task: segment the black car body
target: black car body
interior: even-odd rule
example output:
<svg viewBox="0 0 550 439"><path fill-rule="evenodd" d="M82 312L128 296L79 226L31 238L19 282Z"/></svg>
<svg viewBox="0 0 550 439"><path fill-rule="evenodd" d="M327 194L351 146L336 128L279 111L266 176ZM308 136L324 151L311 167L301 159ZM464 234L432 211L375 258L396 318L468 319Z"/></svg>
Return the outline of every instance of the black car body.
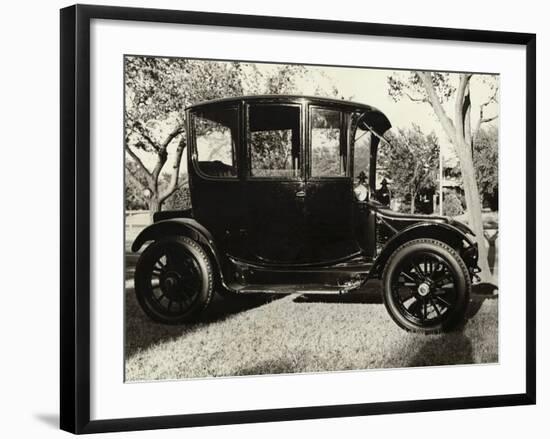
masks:
<svg viewBox="0 0 550 439"><path fill-rule="evenodd" d="M153 241L154 256L141 258L136 271L136 291L141 304L151 317L171 324L197 318L210 301L211 292L205 292L204 284L211 282L210 288L232 294L260 293L346 293L357 289L370 278L382 278L386 306L397 323L408 330L439 331L454 326L464 315L472 279L477 271L477 249L472 231L466 226L445 217L396 213L375 199L377 152L384 133L392 126L386 116L372 106L340 100L313 97L279 95L242 97L206 102L186 108L188 174L192 206L190 210L157 212L154 217L154 223L142 231L133 244L132 250L138 252L146 242ZM445 271L446 277L458 292L435 295ZM395 289L414 290L417 304L408 306ZM187 259L192 261L184 274L176 268ZM154 273L155 260L163 257L166 264ZM185 287L194 277L195 293ZM181 253L169 263L170 253Z"/></svg>

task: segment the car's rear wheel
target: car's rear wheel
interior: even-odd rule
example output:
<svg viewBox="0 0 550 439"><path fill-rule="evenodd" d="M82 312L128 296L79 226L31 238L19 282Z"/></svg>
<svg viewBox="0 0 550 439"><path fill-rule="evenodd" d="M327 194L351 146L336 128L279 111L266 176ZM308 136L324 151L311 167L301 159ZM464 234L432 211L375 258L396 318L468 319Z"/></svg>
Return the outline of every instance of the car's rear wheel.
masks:
<svg viewBox="0 0 550 439"><path fill-rule="evenodd" d="M135 276L135 290L137 299L144 312L155 321L168 324L179 324L195 320L206 308L212 299L213 291L213 274L211 261L204 249L195 241L186 237L174 237L153 242L142 254L137 262Z"/></svg>
<svg viewBox="0 0 550 439"><path fill-rule="evenodd" d="M464 320L471 290L471 280L466 266L459 254L450 246L440 241L432 239L417 239L404 244L394 251L387 262L383 275L384 303L390 315L397 324L408 331L434 333L451 330Z"/></svg>

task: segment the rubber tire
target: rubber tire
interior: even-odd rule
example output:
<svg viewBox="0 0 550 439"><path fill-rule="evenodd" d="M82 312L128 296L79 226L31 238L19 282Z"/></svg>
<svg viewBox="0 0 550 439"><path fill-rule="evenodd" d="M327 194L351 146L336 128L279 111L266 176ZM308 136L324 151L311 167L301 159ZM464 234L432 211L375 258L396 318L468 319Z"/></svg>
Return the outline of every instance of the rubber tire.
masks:
<svg viewBox="0 0 550 439"><path fill-rule="evenodd" d="M455 249L438 240L425 238L410 241L402 245L393 252L386 263L382 276L384 304L392 319L402 328L408 331L429 334L452 331L461 323L464 322L472 288L470 275L466 265ZM429 326L420 326L408 320L401 314L394 301L391 291L391 280L395 270L402 260L416 252L432 252L446 260L457 280L457 301L454 309L450 311L447 318L435 325Z"/></svg>
<svg viewBox="0 0 550 439"><path fill-rule="evenodd" d="M147 247L141 255L136 265L134 280L135 291L137 300L144 312L153 320L160 323L175 325L196 321L207 308L211 301L214 293L214 278L211 260L206 252L200 244L188 237L177 236L163 239L154 242ZM195 301L190 308L180 315L173 316L160 313L149 305L147 295L143 294L147 290L148 274L152 264L157 260L159 252L168 241L171 245L175 243L184 247L194 258L198 264L202 275L202 287Z"/></svg>

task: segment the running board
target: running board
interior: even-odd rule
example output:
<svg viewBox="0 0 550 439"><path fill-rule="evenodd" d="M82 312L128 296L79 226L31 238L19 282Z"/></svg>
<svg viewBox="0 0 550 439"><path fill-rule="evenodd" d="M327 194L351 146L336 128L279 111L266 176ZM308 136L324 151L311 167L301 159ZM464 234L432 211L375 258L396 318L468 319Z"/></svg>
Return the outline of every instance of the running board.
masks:
<svg viewBox="0 0 550 439"><path fill-rule="evenodd" d="M254 284L234 287L235 291L240 294L259 294L257 293L271 294L346 294L360 287L363 282L357 280L338 286L332 285L310 284L295 285L289 284L278 284L256 285Z"/></svg>
<svg viewBox="0 0 550 439"><path fill-rule="evenodd" d="M298 287L306 285L325 286L331 289L347 288L347 284L353 284L358 281L364 281L368 277L370 266L352 267L338 267L292 270L256 268L237 266L228 278L234 279L234 282L240 286L254 285L267 287L271 285L289 285L293 287Z"/></svg>

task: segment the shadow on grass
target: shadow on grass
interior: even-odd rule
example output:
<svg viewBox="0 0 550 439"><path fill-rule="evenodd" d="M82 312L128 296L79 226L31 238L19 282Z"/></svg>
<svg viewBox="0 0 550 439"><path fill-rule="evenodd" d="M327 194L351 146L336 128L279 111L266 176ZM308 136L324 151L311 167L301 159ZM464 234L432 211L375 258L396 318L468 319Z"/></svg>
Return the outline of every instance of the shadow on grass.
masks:
<svg viewBox="0 0 550 439"><path fill-rule="evenodd" d="M356 291L346 294L302 294L293 300L297 303L322 303L377 304L383 304L382 288L380 280L370 280L362 287ZM493 293L499 288L493 284L481 283L473 286L470 302L466 315L466 319L471 319L478 313L485 300L494 300L499 297Z"/></svg>
<svg viewBox="0 0 550 439"><path fill-rule="evenodd" d="M127 359L138 351L146 349L150 346L172 340L185 334L189 334L206 325L223 320L229 317L261 306L283 297L283 295L273 296L264 294L260 295L249 294L230 298L223 298L216 294L206 312L200 317L200 321L181 325L167 325L154 322L143 312L136 299L133 288L127 288L125 292L125 354Z"/></svg>
<svg viewBox="0 0 550 439"><path fill-rule="evenodd" d="M411 367L428 366L448 365L469 364L476 363L473 354L472 342L465 334L456 331L432 338L426 339L413 357L409 361L407 366Z"/></svg>
<svg viewBox="0 0 550 439"><path fill-rule="evenodd" d="M278 358L280 359L273 359L261 362L250 367L240 369L234 372L234 376L240 376L274 374L281 374L296 373L296 366L294 362L288 359Z"/></svg>
<svg viewBox="0 0 550 439"><path fill-rule="evenodd" d="M493 293L499 288L493 284L481 283L473 286L470 302L464 322L450 332L432 337L427 337L408 364L409 367L426 366L472 364L476 363L473 353L472 341L464 332L466 326L469 320L474 319L486 301L498 300L498 296Z"/></svg>
<svg viewBox="0 0 550 439"><path fill-rule="evenodd" d="M464 333L455 331L450 333L426 337L420 335L410 339L411 349L403 352L393 352L389 347L385 354L391 359L385 364L373 368L397 368L454 365L472 364L476 363L473 352L472 342ZM286 374L300 372L317 372L321 370L309 370L310 358L301 358L298 351L296 359L282 358L274 358L260 362L251 366L234 371L234 375ZM373 366L361 367L359 363L355 367L347 365L333 370L358 370L370 368ZM332 370L331 368L322 371L324 372Z"/></svg>
<svg viewBox="0 0 550 439"><path fill-rule="evenodd" d="M165 342L193 332L199 328L212 323L223 320L229 317L261 306L284 296L257 295L249 294L245 296L239 296L228 298L223 298L216 294L206 312L200 317L200 322L178 325L166 325L154 322L146 316L137 302L133 288L126 288L125 293L125 355L127 359L138 351L159 343ZM126 279L132 281L139 254L126 252Z"/></svg>
<svg viewBox="0 0 550 439"><path fill-rule="evenodd" d="M214 297L213 301L206 312L201 318L201 323L211 323L223 320L230 316L256 308L282 298L287 295L251 294L247 294L224 298L218 295Z"/></svg>
<svg viewBox="0 0 550 439"><path fill-rule="evenodd" d="M466 320L472 319L479 311L486 300L495 300L499 297L493 293L499 288L492 284L482 283L473 285L472 289L472 293L469 306L466 315Z"/></svg>
<svg viewBox="0 0 550 439"><path fill-rule="evenodd" d="M223 298L216 293L210 305L205 313L200 318L199 322L177 325L166 325L154 322L145 314L137 302L133 288L126 288L124 301L125 335L125 355L127 359L141 349L145 349L156 344L161 343L192 333L199 328L214 322L220 321L232 316L266 304L284 296L273 297L265 294L261 295L250 294L227 298ZM135 268L139 255L126 251L126 280L133 280Z"/></svg>

